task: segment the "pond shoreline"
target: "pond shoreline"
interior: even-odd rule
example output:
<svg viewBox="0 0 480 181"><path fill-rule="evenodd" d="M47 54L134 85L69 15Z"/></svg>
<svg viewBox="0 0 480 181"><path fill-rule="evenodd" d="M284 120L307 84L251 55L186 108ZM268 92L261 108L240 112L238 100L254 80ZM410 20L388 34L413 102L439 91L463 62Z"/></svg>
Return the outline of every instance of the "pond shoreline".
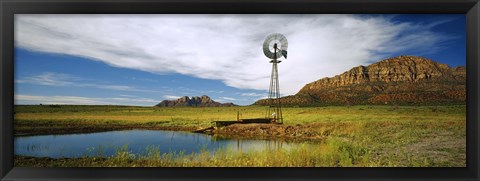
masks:
<svg viewBox="0 0 480 181"><path fill-rule="evenodd" d="M157 127L137 126L127 125L128 126L123 126L101 127L87 127L65 128L42 129L34 129L26 131L15 131L14 135L15 137L20 136L29 136L52 135L57 135L78 134L96 133L113 131L136 130L153 130L176 131L192 131L196 129L193 127L181 127L177 126L169 127Z"/></svg>
<svg viewBox="0 0 480 181"><path fill-rule="evenodd" d="M198 134L210 134L224 138L249 139L283 140L288 141L321 141L325 139L328 134L318 132L313 129L318 128L322 125L315 124L297 125L293 126L280 124L272 124L252 123L250 124L235 124L215 129L211 132L201 133ZM34 129L22 132L21 133L17 132L13 135L16 137L29 136L52 135L84 134L93 133L97 133L113 131L138 130L148 130L171 131L176 131L193 132L199 128L193 127L186 127L176 126L162 127L140 126L142 125L134 126L130 125L122 126L115 126L110 127L101 126L97 127L76 127L62 128L40 129Z"/></svg>

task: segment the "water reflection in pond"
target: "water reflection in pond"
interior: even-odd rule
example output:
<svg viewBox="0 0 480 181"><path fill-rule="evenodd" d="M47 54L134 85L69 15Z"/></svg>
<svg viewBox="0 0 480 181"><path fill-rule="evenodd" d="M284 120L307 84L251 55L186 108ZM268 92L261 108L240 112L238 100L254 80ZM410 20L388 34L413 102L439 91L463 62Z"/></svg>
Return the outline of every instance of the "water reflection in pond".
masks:
<svg viewBox="0 0 480 181"><path fill-rule="evenodd" d="M262 150L266 149L270 150L287 149L298 145L300 143L292 143L283 141L271 140L257 140L221 138L209 135L195 133L171 131L141 130L128 130L124 131L117 131L83 134L55 135L25 136L17 137L14 138L15 155L56 158L67 157L96 156L100 154L103 156L109 156L114 154L116 150L127 145L130 152L137 155L146 154L146 147L158 147L161 153L175 152L178 153L182 151L187 154L200 152L203 149L213 152L221 148L230 150L246 152L254 150Z"/></svg>

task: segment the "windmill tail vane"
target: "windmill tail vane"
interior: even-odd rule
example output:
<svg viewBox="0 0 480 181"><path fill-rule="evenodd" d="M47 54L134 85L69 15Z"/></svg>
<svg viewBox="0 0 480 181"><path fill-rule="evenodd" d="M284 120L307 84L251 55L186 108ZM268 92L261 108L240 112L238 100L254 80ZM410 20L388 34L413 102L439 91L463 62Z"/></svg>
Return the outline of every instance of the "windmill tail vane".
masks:
<svg viewBox="0 0 480 181"><path fill-rule="evenodd" d="M282 54L285 58L286 60L287 56L287 51L283 50L282 49Z"/></svg>

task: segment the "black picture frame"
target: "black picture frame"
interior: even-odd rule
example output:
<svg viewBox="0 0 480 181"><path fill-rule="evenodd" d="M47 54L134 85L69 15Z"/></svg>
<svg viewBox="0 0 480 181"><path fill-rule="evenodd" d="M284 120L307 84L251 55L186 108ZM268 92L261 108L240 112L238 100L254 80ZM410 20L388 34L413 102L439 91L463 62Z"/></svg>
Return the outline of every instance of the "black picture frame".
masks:
<svg viewBox="0 0 480 181"><path fill-rule="evenodd" d="M1 66L0 117L1 121L0 138L0 177L2 181L19 180L207 180L244 179L257 180L307 180L311 179L320 180L361 180L384 179L396 180L407 179L436 180L444 179L453 180L478 180L479 158L480 145L478 141L480 128L478 123L479 113L478 83L479 61L480 4L478 0L438 0L434 1L422 0L292 0L166 0L118 0L114 1L80 0L61 1L57 0L1 0L0 4L1 18L1 41L0 48ZM466 14L467 44L467 162L467 168L292 168L17 168L13 167L13 105L14 82L13 78L14 68L14 14L36 14L145 14L150 13L171 14L195 14L199 13L220 14L244 14L315 13L326 14L403 13L421 14L450 13Z"/></svg>

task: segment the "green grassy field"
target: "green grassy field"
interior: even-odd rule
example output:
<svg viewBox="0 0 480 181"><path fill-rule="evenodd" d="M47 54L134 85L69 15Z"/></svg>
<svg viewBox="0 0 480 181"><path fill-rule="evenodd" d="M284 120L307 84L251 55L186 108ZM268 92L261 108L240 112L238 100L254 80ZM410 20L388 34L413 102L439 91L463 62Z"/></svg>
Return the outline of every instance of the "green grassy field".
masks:
<svg viewBox="0 0 480 181"><path fill-rule="evenodd" d="M466 105L456 106L350 106L283 108L284 124L307 129L322 142L318 146L306 145L291 150L265 151L242 153L225 150L212 154L205 151L196 156L185 154L155 152L155 148L150 155L132 158L123 150L119 150L115 156L101 158L91 157L72 159L57 159L16 157L15 166L179 166L358 166L381 167L385 166L462 167L466 167ZM110 106L15 106L14 130L16 134L42 134L105 131L119 129L150 129L193 130L200 127L210 126L212 120L237 120L237 111L241 113L241 118L255 118L264 116L266 108L254 106L240 107L213 107L165 108Z"/></svg>

